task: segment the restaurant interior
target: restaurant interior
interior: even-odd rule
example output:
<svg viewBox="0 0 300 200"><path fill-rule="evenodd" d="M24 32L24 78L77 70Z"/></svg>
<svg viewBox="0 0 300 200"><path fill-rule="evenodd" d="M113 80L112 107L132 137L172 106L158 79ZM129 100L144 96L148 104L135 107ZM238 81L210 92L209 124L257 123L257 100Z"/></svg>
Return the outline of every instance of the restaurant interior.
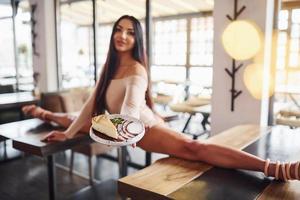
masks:
<svg viewBox="0 0 300 200"><path fill-rule="evenodd" d="M220 199L300 199L300 181L281 182L265 176L260 172L215 167L202 162L193 162L163 154L150 152L130 145L104 145L90 138L89 134L82 134L69 140L48 143L40 140L52 130L65 130L57 124L27 115L22 108L31 104L56 113L78 113L89 98L105 64L113 25L121 15L132 15L140 21L143 29L145 51L147 55L154 108L165 122L166 126L189 138L241 150L265 159L300 162L300 0L107 0L0 0L0 180L0 200L25 199Z"/></svg>

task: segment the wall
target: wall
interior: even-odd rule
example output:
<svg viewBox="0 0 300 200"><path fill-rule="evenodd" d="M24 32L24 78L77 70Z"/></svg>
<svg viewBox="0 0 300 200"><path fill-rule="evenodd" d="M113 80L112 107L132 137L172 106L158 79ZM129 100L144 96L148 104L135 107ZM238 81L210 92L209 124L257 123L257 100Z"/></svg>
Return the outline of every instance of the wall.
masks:
<svg viewBox="0 0 300 200"><path fill-rule="evenodd" d="M231 79L224 70L227 66L231 70L232 60L225 51L221 43L221 36L225 28L230 22L226 17L227 14L233 16L234 0L215 0L214 15L214 53L213 76L213 84L212 105L211 122L212 135L234 126L241 124L261 124L262 118L265 126L265 119L267 116L267 112L262 115L262 101L254 99L247 90L243 82L243 75L244 67L253 61L243 61L244 65L236 74L236 89L244 91L235 101L235 108L234 112L231 112L231 95L230 91L231 87ZM238 8L241 8L245 4L246 8L242 14L237 19L246 19L254 21L261 29L266 34L266 23L267 15L273 17L273 0L238 0ZM268 25L268 29L272 28L272 19ZM264 60L266 66L268 64L267 60ZM264 101L264 106L269 105ZM267 12L267 7L270 10Z"/></svg>

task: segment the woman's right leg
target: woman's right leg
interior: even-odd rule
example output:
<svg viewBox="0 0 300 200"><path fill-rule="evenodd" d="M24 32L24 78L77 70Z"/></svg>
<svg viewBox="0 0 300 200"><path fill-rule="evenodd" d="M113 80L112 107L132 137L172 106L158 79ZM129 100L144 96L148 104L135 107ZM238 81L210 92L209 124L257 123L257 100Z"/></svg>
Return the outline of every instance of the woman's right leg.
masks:
<svg viewBox="0 0 300 200"><path fill-rule="evenodd" d="M52 122L56 123L61 126L67 129L76 118L76 116L68 114L69 113L62 113L52 112L48 110L46 110L40 107L33 105L28 105L30 106L25 106L21 109L24 113L25 114L48 122ZM84 125L84 127L80 130L83 132L89 132L90 124L91 123L88 123Z"/></svg>
<svg viewBox="0 0 300 200"><path fill-rule="evenodd" d="M202 161L211 164L215 166L226 168L243 169L264 172L266 161L258 157L252 155L243 151L233 149L223 146L207 143L203 141L197 140L192 140L184 135L177 132L169 128L157 125L148 130L145 134L143 138L136 145L147 151L168 154L177 157L189 160L198 161ZM297 169L300 175L300 168L296 166L296 162L290 165L290 170L292 178L296 178L295 170ZM275 176L276 163L270 163L268 170L268 174L271 176ZM280 179L283 179L283 169L278 170Z"/></svg>

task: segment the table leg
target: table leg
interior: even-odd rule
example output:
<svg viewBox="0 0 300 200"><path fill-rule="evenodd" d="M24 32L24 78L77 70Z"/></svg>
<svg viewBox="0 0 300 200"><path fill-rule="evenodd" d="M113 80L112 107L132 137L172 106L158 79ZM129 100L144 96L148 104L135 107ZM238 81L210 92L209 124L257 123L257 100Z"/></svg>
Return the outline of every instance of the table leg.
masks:
<svg viewBox="0 0 300 200"><path fill-rule="evenodd" d="M147 166L151 165L152 159L152 157L151 152L146 152L145 157L146 157L145 162L145 166Z"/></svg>
<svg viewBox="0 0 300 200"><path fill-rule="evenodd" d="M120 178L126 176L127 174L127 161L126 159L127 155L126 146L125 146L118 148L118 149L119 171L119 176Z"/></svg>
<svg viewBox="0 0 300 200"><path fill-rule="evenodd" d="M208 119L210 114L208 113L202 113L203 117L203 119L201 123L202 126L204 131L208 130L206 128L206 124L208 124Z"/></svg>
<svg viewBox="0 0 300 200"><path fill-rule="evenodd" d="M298 102L292 94L289 94L290 97L294 104L299 108L300 108L300 106Z"/></svg>
<svg viewBox="0 0 300 200"><path fill-rule="evenodd" d="M4 160L6 160L8 156L7 153L7 149L6 140L3 141L4 147Z"/></svg>
<svg viewBox="0 0 300 200"><path fill-rule="evenodd" d="M182 133L185 133L185 129L186 130L193 115L194 114L190 114L190 115L184 126L183 131L182 129Z"/></svg>
<svg viewBox="0 0 300 200"><path fill-rule="evenodd" d="M48 157L47 155L47 160L48 176L48 181L49 195L49 199L51 200L55 200L56 194L56 179L55 174L56 176L55 169L55 160L54 155L49 155Z"/></svg>

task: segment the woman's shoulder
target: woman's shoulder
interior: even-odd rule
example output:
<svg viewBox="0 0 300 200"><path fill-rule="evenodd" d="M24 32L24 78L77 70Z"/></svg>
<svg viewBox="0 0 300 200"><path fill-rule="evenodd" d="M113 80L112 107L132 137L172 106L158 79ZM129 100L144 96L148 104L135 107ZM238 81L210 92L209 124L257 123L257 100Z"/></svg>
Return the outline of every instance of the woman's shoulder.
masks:
<svg viewBox="0 0 300 200"><path fill-rule="evenodd" d="M128 68L126 75L128 77L138 77L143 78L147 80L147 72L144 66L141 64L137 62L132 66L133 67Z"/></svg>

